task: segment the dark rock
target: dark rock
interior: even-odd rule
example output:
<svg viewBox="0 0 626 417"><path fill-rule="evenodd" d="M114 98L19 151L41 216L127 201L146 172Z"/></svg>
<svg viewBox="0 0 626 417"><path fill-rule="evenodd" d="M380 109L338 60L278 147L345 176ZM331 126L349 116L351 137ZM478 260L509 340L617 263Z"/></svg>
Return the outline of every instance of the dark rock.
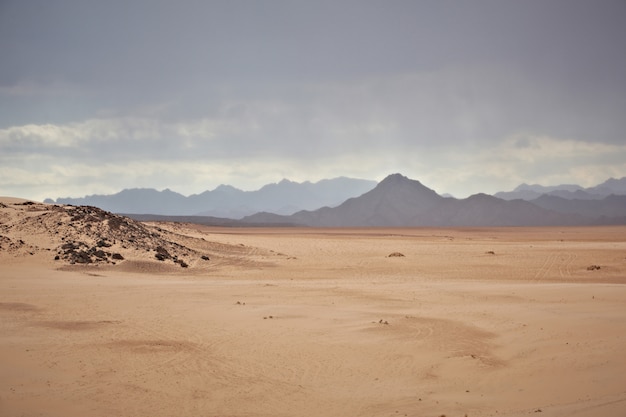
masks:
<svg viewBox="0 0 626 417"><path fill-rule="evenodd" d="M113 217L108 219L108 224L110 229L115 230L119 230L122 225L126 223L121 217Z"/></svg>
<svg viewBox="0 0 626 417"><path fill-rule="evenodd" d="M66 243L61 246L61 249L68 250L74 250L79 248L79 245L77 245L71 242L67 243Z"/></svg>
<svg viewBox="0 0 626 417"><path fill-rule="evenodd" d="M156 249L157 254L155 255L159 260L163 260L172 258L172 257L166 249L161 246L158 246Z"/></svg>
<svg viewBox="0 0 626 417"><path fill-rule="evenodd" d="M112 245L104 240L104 239L97 241L97 246L100 247L111 247Z"/></svg>
<svg viewBox="0 0 626 417"><path fill-rule="evenodd" d="M84 251L79 251L81 252L75 252L73 255L73 259L76 263L80 263L87 264L92 263L92 259L88 253Z"/></svg>
<svg viewBox="0 0 626 417"><path fill-rule="evenodd" d="M113 258L111 259L118 260L124 260L124 258L121 254L117 253L113 253L111 257Z"/></svg>

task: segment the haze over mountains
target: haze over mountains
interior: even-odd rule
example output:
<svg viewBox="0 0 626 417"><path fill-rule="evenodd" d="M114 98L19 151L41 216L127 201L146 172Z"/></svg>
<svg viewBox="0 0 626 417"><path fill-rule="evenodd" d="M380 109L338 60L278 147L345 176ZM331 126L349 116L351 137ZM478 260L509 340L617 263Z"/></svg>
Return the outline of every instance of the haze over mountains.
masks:
<svg viewBox="0 0 626 417"><path fill-rule="evenodd" d="M90 196L79 199L57 199L56 204L92 205L109 211L128 214L137 219L148 220L175 220L216 224L295 225L322 227L381 226L393 227L414 226L515 226L626 224L626 178L609 180L595 187L585 188L575 185L550 187L523 184L511 192L494 195L476 194L464 199L442 196L419 182L398 174L392 174L379 183L347 178L300 183L284 180L277 184L267 185L256 191L246 192L224 184L214 190L187 197L169 190L138 189L128 190L109 196Z"/></svg>
<svg viewBox="0 0 626 417"><path fill-rule="evenodd" d="M559 204L561 197L549 196L550 201L545 202L546 207L520 199L508 201L484 194L478 194L462 199L441 196L418 181L409 179L399 174L394 174L387 177L372 190L356 198L352 198L335 208L326 207L313 211L302 211L289 216L281 216L269 213L260 213L242 219L256 224L285 223L319 227L380 226L392 227L415 226L537 226L560 225L605 224L626 223L626 196L618 196L612 195L602 200L596 200L598 207L585 206L578 209L578 200L568 200L564 208Z"/></svg>
<svg viewBox="0 0 626 417"><path fill-rule="evenodd" d="M626 195L626 177L619 179L611 178L601 184L592 187L586 188L573 184L565 184L554 186L549 186L521 184L512 191L508 192L498 192L493 196L507 200L519 199L528 200L533 200L543 195L547 195L561 197L567 199L574 199L597 200L602 199L612 194L619 195Z"/></svg>
<svg viewBox="0 0 626 417"><path fill-rule="evenodd" d="M340 204L350 197L354 197L372 189L376 185L375 181L341 177L313 182L296 183L285 179L278 183L269 184L256 191L243 191L229 185L221 185L215 189L187 197L168 189L161 191L153 189L127 189L112 195L93 195L80 198L59 198L55 201L45 200L59 204L90 205L115 213L136 214L179 215L209 216L236 219L262 211L288 215L301 210L312 210L325 206L334 206Z"/></svg>

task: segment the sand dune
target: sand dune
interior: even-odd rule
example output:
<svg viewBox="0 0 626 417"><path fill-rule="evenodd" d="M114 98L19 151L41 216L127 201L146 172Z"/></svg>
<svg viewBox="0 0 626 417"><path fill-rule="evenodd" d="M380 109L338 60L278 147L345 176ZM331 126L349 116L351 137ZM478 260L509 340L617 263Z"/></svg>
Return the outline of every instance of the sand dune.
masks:
<svg viewBox="0 0 626 417"><path fill-rule="evenodd" d="M132 224L135 243L120 235L110 236L104 220L93 221L90 235L83 218L68 222L62 209L3 198L0 216L0 415L93 416L197 415L210 416L626 416L626 309L626 227L568 228L404 229L270 229L212 228L180 224ZM53 258L68 239L94 245L103 238L125 259L84 264ZM158 261L154 247L163 245L189 264L185 269L171 259ZM397 251L404 257L387 257Z"/></svg>

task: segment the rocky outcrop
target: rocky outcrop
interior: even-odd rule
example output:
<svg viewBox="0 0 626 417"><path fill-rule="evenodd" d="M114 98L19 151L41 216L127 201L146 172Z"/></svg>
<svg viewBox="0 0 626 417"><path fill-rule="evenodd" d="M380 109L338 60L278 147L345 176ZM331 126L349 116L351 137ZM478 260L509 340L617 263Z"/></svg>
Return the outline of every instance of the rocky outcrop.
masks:
<svg viewBox="0 0 626 417"><path fill-rule="evenodd" d="M115 265L117 261L124 260L124 257L118 253L114 253L101 249L101 247L110 247L111 245L101 240L94 246L89 247L88 243L82 242L71 242L63 244L55 257L55 260L64 260L72 264L110 263Z"/></svg>
<svg viewBox="0 0 626 417"><path fill-rule="evenodd" d="M115 265L130 258L137 259L146 258L146 253L155 252L156 258L186 268L190 266L184 259L206 256L169 239L167 233L158 227L149 226L137 221L90 206L73 206L51 205L26 201L10 204L4 204L0 209L0 250L17 255L34 254L45 250L51 252L50 256L57 262L73 265L106 264ZM32 237L28 244L23 240Z"/></svg>

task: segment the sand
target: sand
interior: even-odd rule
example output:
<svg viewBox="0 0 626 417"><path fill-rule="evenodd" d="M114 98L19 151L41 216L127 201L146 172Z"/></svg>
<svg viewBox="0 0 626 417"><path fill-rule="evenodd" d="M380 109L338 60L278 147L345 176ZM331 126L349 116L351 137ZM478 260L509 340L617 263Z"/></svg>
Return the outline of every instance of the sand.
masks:
<svg viewBox="0 0 626 417"><path fill-rule="evenodd" d="M3 228L5 243L0 251L0 416L529 416L625 416L626 408L626 227L443 229L229 229L176 224L152 224L187 247L210 256L209 262L189 258L189 269L147 258L128 258L116 264L68 265L53 260L55 242L41 234L22 235L25 247L8 251L7 239L16 242L18 229ZM5 201L3 224L9 224L14 202ZM397 251L405 256L387 257Z"/></svg>

